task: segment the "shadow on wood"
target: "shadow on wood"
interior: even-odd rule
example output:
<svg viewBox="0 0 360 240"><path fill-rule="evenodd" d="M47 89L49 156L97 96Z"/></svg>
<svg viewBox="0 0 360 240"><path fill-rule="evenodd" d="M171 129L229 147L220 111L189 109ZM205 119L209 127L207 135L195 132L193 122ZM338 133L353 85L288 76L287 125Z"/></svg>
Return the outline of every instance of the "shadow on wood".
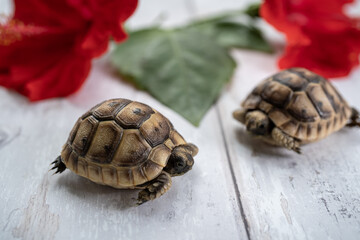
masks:
<svg viewBox="0 0 360 240"><path fill-rule="evenodd" d="M68 192L73 196L81 199L95 205L103 205L105 204L107 208L111 208L115 210L127 209L132 207L136 207L136 200L139 190L117 189L111 187L98 184L94 183L89 180L79 176L67 170L67 173L60 176L59 177L56 184L60 187L65 187Z"/></svg>
<svg viewBox="0 0 360 240"><path fill-rule="evenodd" d="M287 150L285 150L290 152L288 153L284 152L283 149L277 146L271 145L266 143L260 139L253 136L249 133L243 128L237 128L235 131L236 136L236 140L241 144L245 146L250 149L251 149L252 153L251 155L253 156L264 155L269 155L281 158L289 158L292 153L291 151Z"/></svg>
<svg viewBox="0 0 360 240"><path fill-rule="evenodd" d="M265 142L260 139L250 135L244 128L237 128L235 131L237 141L251 150L251 156L261 157L265 157L267 156L266 160L277 159L282 159L286 158L291 159L312 159L314 155L318 156L323 155L330 157L332 150L336 152L342 149L347 149L351 152L356 150L356 143L360 142L360 135L355 131L358 129L350 129L345 127L339 131L332 134L324 139L319 140L319 141L303 145L301 144L302 154L296 154L296 153L281 147L271 145Z"/></svg>

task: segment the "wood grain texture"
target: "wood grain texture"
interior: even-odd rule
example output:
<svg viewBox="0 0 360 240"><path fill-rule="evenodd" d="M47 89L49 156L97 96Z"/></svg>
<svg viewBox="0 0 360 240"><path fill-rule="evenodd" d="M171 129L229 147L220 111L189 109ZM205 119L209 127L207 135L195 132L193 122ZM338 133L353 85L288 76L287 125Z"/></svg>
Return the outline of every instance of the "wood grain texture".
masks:
<svg viewBox="0 0 360 240"><path fill-rule="evenodd" d="M239 65L232 80L217 103L207 114L199 128L195 128L174 112L155 100L147 94L120 80L108 64L107 56L96 61L88 80L80 91L67 98L31 103L16 93L0 88L0 153L1 157L0 180L0 239L182 239L357 239L360 234L360 129L344 129L319 142L303 147L303 154L299 155L280 148L271 147L255 139L249 137L240 124L232 118L232 111L237 109L250 90L261 80L277 72L276 63L277 56L237 49L233 54ZM50 162L58 156L76 119L91 107L104 100L118 97L127 98L145 103L155 108L171 120L175 127L188 141L196 144L201 151L195 158L194 168L184 176L173 178L172 188L161 198L138 207L134 207L137 191L115 189L95 184L67 170L61 175L52 176L48 171ZM143 0L130 22L130 27L139 28L161 21L167 26L179 25L191 19L226 10L231 10L246 6L251 1L225 0L221 2L205 0L157 0L147 1ZM346 79L334 83L351 104L359 108L360 69ZM266 24L260 23L266 34L276 44L283 41L281 36ZM0 11L11 9L8 1L0 1Z"/></svg>
<svg viewBox="0 0 360 240"><path fill-rule="evenodd" d="M3 110L0 125L14 137L0 148L2 159L2 168L0 168L1 201L0 216L0 239L100 239L166 239L219 239L224 237L228 239L246 239L246 232L239 213L234 186L228 168L224 142L222 141L220 127L215 109L210 111L199 128L195 128L178 115L146 94L135 90L130 86L119 81L111 72L104 70L107 63L107 58L96 62L88 81L79 93L66 99L58 99L29 104L23 97L0 88L0 106ZM109 98L114 98L119 96L147 103L171 119L176 129L190 142L196 143L201 150L195 158L195 164L193 170L183 176L173 178L173 186L165 195L154 201L135 208L135 201L138 191L118 190L95 184L74 174L68 170L61 174L53 176L48 172L50 163L60 154L61 148L77 118L95 104Z"/></svg>
<svg viewBox="0 0 360 240"><path fill-rule="evenodd" d="M257 66L271 66L258 54L245 51L238 51L233 54L242 65L235 76L252 76L251 78L241 77L235 77L228 91L222 96L217 105L217 111L221 119L226 138L226 143L241 198L245 216L248 222L250 239L358 239L360 232L360 169L359 165L360 153L360 129L350 128L343 129L318 142L303 146L303 154L299 155L282 148L273 147L250 137L243 126L231 117L232 111L240 106L240 102L246 97L246 93L260 81L276 70L275 68L251 73L253 62L257 62ZM360 97L357 92L360 87L360 71L358 70L346 80L333 82L351 105L360 108Z"/></svg>

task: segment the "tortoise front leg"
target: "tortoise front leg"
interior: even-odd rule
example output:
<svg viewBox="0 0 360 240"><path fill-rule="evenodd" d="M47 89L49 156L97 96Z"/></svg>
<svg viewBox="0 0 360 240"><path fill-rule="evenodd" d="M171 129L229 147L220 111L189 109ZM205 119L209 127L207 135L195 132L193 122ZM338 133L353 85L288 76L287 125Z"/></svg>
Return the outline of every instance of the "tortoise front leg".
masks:
<svg viewBox="0 0 360 240"><path fill-rule="evenodd" d="M282 146L290 150L292 150L300 154L301 152L300 146L300 142L292 137L285 133L281 130L278 128L276 127L272 130L271 135L274 141L277 145Z"/></svg>
<svg viewBox="0 0 360 240"><path fill-rule="evenodd" d="M235 110L233 113L233 117L240 122L244 124L245 124L245 117L248 110L244 109L238 109L240 110Z"/></svg>
<svg viewBox="0 0 360 240"><path fill-rule="evenodd" d="M352 114L350 118L350 122L345 126L349 127L360 127L360 116L359 111L354 108L352 108Z"/></svg>
<svg viewBox="0 0 360 240"><path fill-rule="evenodd" d="M158 177L151 181L149 183L145 188L144 190L140 191L138 195L137 204L140 205L150 200L154 200L154 199L159 197L165 193L171 186L172 182L170 174L164 171L162 171L160 175Z"/></svg>

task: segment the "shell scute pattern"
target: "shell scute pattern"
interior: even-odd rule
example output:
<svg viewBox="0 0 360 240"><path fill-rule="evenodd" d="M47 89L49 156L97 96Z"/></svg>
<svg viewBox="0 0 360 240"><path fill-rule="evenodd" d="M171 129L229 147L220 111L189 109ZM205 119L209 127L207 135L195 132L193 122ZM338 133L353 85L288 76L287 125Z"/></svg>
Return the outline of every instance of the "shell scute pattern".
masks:
<svg viewBox="0 0 360 240"><path fill-rule="evenodd" d="M273 111L269 112L269 118L272 119L272 120L276 126L281 126L288 122L290 117L289 116L286 112L279 109L274 109Z"/></svg>
<svg viewBox="0 0 360 240"><path fill-rule="evenodd" d="M72 129L69 135L69 137L67 141L68 143L72 143L73 142L79 128L81 121L82 123L82 118L79 118Z"/></svg>
<svg viewBox="0 0 360 240"><path fill-rule="evenodd" d="M322 89L321 85L312 83L310 83L307 88L306 91L307 94L310 99L317 110L321 118L325 118L323 119L330 118L334 113L335 115L334 110L329 100L326 95Z"/></svg>
<svg viewBox="0 0 360 240"><path fill-rule="evenodd" d="M147 161L142 164L143 171L146 175L146 178L150 180L153 179L158 176L158 173L162 171L163 167L157 164L152 161Z"/></svg>
<svg viewBox="0 0 360 240"><path fill-rule="evenodd" d="M67 167L73 169L75 173L76 172L79 170L77 170L78 160L78 154L74 151L72 151L69 155L67 159L66 160L66 165Z"/></svg>
<svg viewBox="0 0 360 240"><path fill-rule="evenodd" d="M133 173L133 177L134 183L144 183L150 180L151 180L146 177L145 170L144 170L142 165L144 164L142 164L134 167L135 168L132 173Z"/></svg>
<svg viewBox="0 0 360 240"><path fill-rule="evenodd" d="M257 108L259 104L262 100L261 96L254 94L250 94L247 98L242 104L242 106L248 109L255 109Z"/></svg>
<svg viewBox="0 0 360 240"><path fill-rule="evenodd" d="M154 147L165 141L169 136L170 130L170 126L167 119L159 113L155 113L151 115L151 116L148 120L143 123L139 130L144 137L151 146Z"/></svg>
<svg viewBox="0 0 360 240"><path fill-rule="evenodd" d="M163 144L161 144L152 149L149 155L148 159L159 166L164 167L166 166L168 156L171 154L171 150L165 145Z"/></svg>
<svg viewBox="0 0 360 240"><path fill-rule="evenodd" d="M268 113L273 109L273 105L265 101L261 101L258 106L258 108L262 110L263 112Z"/></svg>
<svg viewBox="0 0 360 240"><path fill-rule="evenodd" d="M77 166L77 171L76 173L82 176L83 176L87 177L88 175L88 168L87 163L83 160L85 159L80 159L80 161L78 161Z"/></svg>
<svg viewBox="0 0 360 240"><path fill-rule="evenodd" d="M73 151L71 146L70 145L66 143L63 147L62 154L62 155L64 159L65 160L69 159L69 157L72 152Z"/></svg>
<svg viewBox="0 0 360 240"><path fill-rule="evenodd" d="M101 163L111 163L113 155L122 137L123 133L123 129L113 121L103 121L99 123L99 124L92 140L88 151L86 156L94 162Z"/></svg>
<svg viewBox="0 0 360 240"><path fill-rule="evenodd" d="M112 164L119 167L124 166L133 166L146 160L150 152L151 148L150 146L140 134L137 129L128 129L124 131L123 137L116 151L112 161Z"/></svg>
<svg viewBox="0 0 360 240"><path fill-rule="evenodd" d="M317 111L305 92L301 91L302 92L295 92L290 103L288 104L287 109L292 116L298 120L302 122L311 122L318 121L320 117L319 116Z"/></svg>
<svg viewBox="0 0 360 240"><path fill-rule="evenodd" d="M117 173L116 169L111 167L106 167L108 168L102 168L103 183L107 185L114 186L118 184L118 180Z"/></svg>
<svg viewBox="0 0 360 240"><path fill-rule="evenodd" d="M285 106L290 100L292 96L292 91L289 87L285 86L280 83L276 81L269 81L261 94L261 97L268 102L274 105L274 106L281 107Z"/></svg>
<svg viewBox="0 0 360 240"><path fill-rule="evenodd" d="M98 106L96 107L92 110L90 110L94 116L100 120L113 119L118 112L126 106L131 103L131 101L126 99L124 99L120 101L112 100L108 100L102 103Z"/></svg>
<svg viewBox="0 0 360 240"><path fill-rule="evenodd" d="M269 81L270 83L271 79L267 78L269 79L266 79L253 89L252 94L258 96L256 95L261 95L261 94L266 87Z"/></svg>
<svg viewBox="0 0 360 240"><path fill-rule="evenodd" d="M121 169L117 169L117 178L120 179L121 179L121 185L119 182L119 185L128 186L132 186L136 185L135 181L134 183L133 172L131 168L123 168Z"/></svg>
<svg viewBox="0 0 360 240"><path fill-rule="evenodd" d="M316 139L317 137L318 131L317 127L318 127L317 125L309 124L307 126L307 139Z"/></svg>
<svg viewBox="0 0 360 240"><path fill-rule="evenodd" d="M102 176L101 167L96 165L88 165L87 169L88 171L88 175L89 179L95 182L103 182Z"/></svg>
<svg viewBox="0 0 360 240"><path fill-rule="evenodd" d="M327 80L321 76L317 74L314 74L314 73L302 68L291 68L286 71L288 71L297 75L309 81L309 82L316 83L326 82Z"/></svg>
<svg viewBox="0 0 360 240"><path fill-rule="evenodd" d="M95 182L112 186L119 188L131 188L151 180L158 176L166 165L172 149L178 145L186 143L184 139L174 130L172 125L164 116L145 104L124 99L112 99L99 104L91 109L81 117L79 118L71 132L62 152L62 158L67 167L79 175L86 177Z"/></svg>
<svg viewBox="0 0 360 240"><path fill-rule="evenodd" d="M333 87L328 84L324 85L322 85L323 90L329 101L335 111L336 112L340 111L343 100L342 98Z"/></svg>
<svg viewBox="0 0 360 240"><path fill-rule="evenodd" d="M92 116L90 116L80 122L75 135L74 139L72 143L73 148L81 155L85 154L90 144L92 137L94 134L97 128L98 123L100 123Z"/></svg>
<svg viewBox="0 0 360 240"><path fill-rule="evenodd" d="M153 109L146 105L136 102L131 102L128 106L120 111L115 118L118 123L122 126L126 128L139 128L143 122L150 118L150 115L154 113Z"/></svg>
<svg viewBox="0 0 360 240"><path fill-rule="evenodd" d="M170 139L172 140L173 144L178 145L185 144L186 142L182 136L176 131L171 131L170 134Z"/></svg>
<svg viewBox="0 0 360 240"><path fill-rule="evenodd" d="M294 71L283 71L279 73L274 75L272 80L280 83L288 87L294 91L303 91L306 87L308 83L308 82L305 78L294 73Z"/></svg>

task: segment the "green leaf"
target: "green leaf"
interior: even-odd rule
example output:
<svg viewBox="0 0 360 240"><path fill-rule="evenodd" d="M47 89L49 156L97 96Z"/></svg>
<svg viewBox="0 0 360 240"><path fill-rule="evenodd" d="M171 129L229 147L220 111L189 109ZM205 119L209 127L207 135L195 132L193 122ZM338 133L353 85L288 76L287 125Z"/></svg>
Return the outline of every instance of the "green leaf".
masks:
<svg viewBox="0 0 360 240"><path fill-rule="evenodd" d="M254 18L259 18L260 16L259 11L260 13L260 9L261 3L259 2L257 3L250 4L247 8L246 7L245 14L246 14L251 17Z"/></svg>
<svg viewBox="0 0 360 240"><path fill-rule="evenodd" d="M261 32L255 27L250 25L250 26L235 22L221 21L216 22L213 21L207 22L204 21L200 24L189 25L190 28L193 28L202 33L210 36L222 46L226 48L240 48L251 49L271 53L273 52L272 48L264 38Z"/></svg>
<svg viewBox="0 0 360 240"><path fill-rule="evenodd" d="M187 30L185 29L170 31L155 29L149 29L131 33L128 40L122 44L118 45L112 56L112 61L122 75L140 87L146 90L163 103L179 113L193 124L198 126L202 118L217 98L226 83L230 78L236 65L225 49L221 47L209 37L196 31Z"/></svg>
<svg viewBox="0 0 360 240"><path fill-rule="evenodd" d="M162 30L155 28L151 29L147 29L141 30L134 32L130 32L128 40L121 44L116 46L116 48L112 56L112 62L114 66L116 66L120 74L131 81L133 81L128 78L141 78L143 75L143 64L146 56L151 56L151 52L153 51L152 46L157 43L157 36L162 35ZM132 82L136 83L135 80ZM142 87L141 85L137 87Z"/></svg>

